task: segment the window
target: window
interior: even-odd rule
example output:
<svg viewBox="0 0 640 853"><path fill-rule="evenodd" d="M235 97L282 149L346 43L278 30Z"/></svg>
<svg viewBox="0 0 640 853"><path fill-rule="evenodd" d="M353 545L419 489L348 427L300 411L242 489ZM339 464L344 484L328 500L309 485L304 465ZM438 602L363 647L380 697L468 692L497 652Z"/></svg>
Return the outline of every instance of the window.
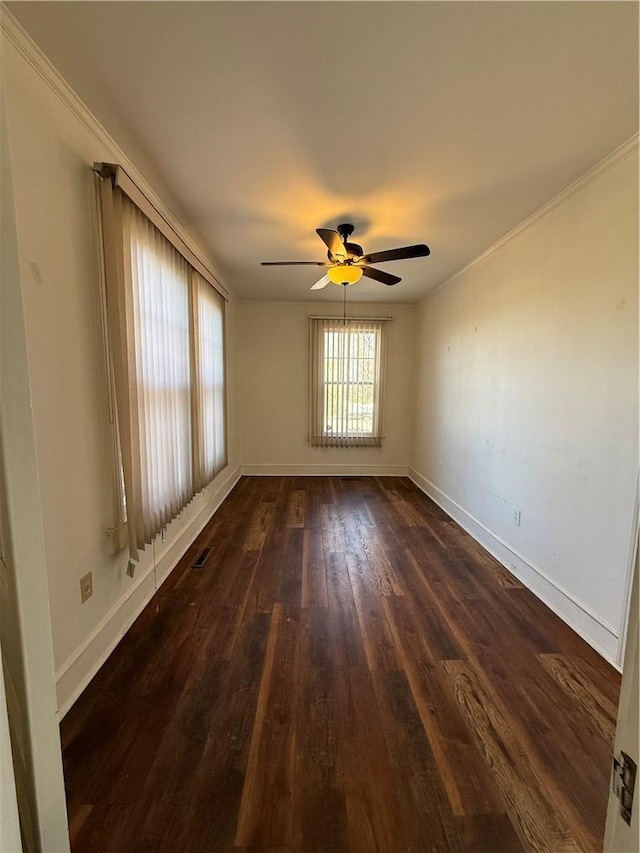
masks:
<svg viewBox="0 0 640 853"><path fill-rule="evenodd" d="M380 320L350 320L311 318L311 444L315 446L381 446L384 373L385 322Z"/></svg>
<svg viewBox="0 0 640 853"><path fill-rule="evenodd" d="M204 487L227 464L225 422L225 357L224 334L224 299L193 269L191 277L193 312L196 345L193 351L193 368L198 394L195 400L194 427L194 477L197 491Z"/></svg>
<svg viewBox="0 0 640 853"><path fill-rule="evenodd" d="M100 206L103 240L107 320L111 358L113 366L121 472L113 488L124 489L126 519L120 508L118 530L126 526L131 557L137 559L139 550L151 542L213 478L226 464L224 329L224 299L176 247L109 177L102 176L100 183Z"/></svg>
<svg viewBox="0 0 640 853"><path fill-rule="evenodd" d="M132 331L135 357L129 377L135 401L134 415L140 427L136 436L141 470L140 484L142 503L145 509L145 537L149 539L168 524L194 495L192 467L190 317L189 302L189 265L133 204L125 199L124 203L128 210L131 263Z"/></svg>

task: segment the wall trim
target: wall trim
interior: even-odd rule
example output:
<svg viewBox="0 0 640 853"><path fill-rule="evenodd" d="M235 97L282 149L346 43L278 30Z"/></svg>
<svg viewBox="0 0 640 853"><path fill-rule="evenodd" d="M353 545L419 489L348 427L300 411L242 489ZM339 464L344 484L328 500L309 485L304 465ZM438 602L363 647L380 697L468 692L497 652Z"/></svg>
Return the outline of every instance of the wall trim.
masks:
<svg viewBox="0 0 640 853"><path fill-rule="evenodd" d="M240 465L230 470L199 512L187 526L183 528L171 542L156 543L152 550L154 557L147 569L133 581L129 588L87 637L57 670L55 674L58 700L58 719L61 720L70 709L108 658L161 585L169 576L182 556L209 521L240 479ZM157 553L158 547L162 547L161 553Z"/></svg>
<svg viewBox="0 0 640 853"><path fill-rule="evenodd" d="M251 464L242 466L242 474L246 476L408 476L409 467L400 465L387 465L363 464L359 465L335 464Z"/></svg>
<svg viewBox="0 0 640 853"><path fill-rule="evenodd" d="M153 205L216 280L228 298L235 298L226 285L223 278L202 246L187 232L178 219L142 175L115 140L93 114L56 69L44 53L7 8L2 4L0 16L0 24L2 32L22 57L46 84L53 93L101 146L105 148L113 162L123 167Z"/></svg>
<svg viewBox="0 0 640 853"><path fill-rule="evenodd" d="M409 468L409 476L416 486L437 504L483 547L615 668L620 671L619 655L620 637L618 632L584 603L527 558L469 513L441 489L413 468Z"/></svg>
<svg viewBox="0 0 640 853"><path fill-rule="evenodd" d="M441 290L487 260L490 256L557 207L561 205L628 156L638 152L640 133L636 133L558 194L552 198L514 228L508 232L462 268L430 290L417 304L422 304L434 296Z"/></svg>

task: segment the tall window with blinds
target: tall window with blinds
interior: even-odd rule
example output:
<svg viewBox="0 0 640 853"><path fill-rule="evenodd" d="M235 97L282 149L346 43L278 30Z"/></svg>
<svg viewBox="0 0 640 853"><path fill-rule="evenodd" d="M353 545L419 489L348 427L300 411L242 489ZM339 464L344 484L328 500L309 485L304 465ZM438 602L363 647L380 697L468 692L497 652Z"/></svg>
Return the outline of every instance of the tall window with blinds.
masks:
<svg viewBox="0 0 640 853"><path fill-rule="evenodd" d="M139 208L108 176L98 178L103 245L107 323L114 380L121 467L114 488L123 488L126 517L121 520L126 529L131 557L137 560L139 551L152 541L226 465L224 314L225 300Z"/></svg>
<svg viewBox="0 0 640 853"><path fill-rule="evenodd" d="M225 422L225 356L224 333L224 299L193 269L191 275L191 292L194 339L192 371L194 378L193 411L194 483L198 492L227 464Z"/></svg>
<svg viewBox="0 0 640 853"><path fill-rule="evenodd" d="M381 446L385 357L385 321L372 320L311 318L310 338L311 342L310 366L311 416L310 436L312 445L332 447L365 446Z"/></svg>
<svg viewBox="0 0 640 853"><path fill-rule="evenodd" d="M189 277L187 263L132 203L124 198L123 205L127 210L129 246L131 254L131 297L132 307L131 328L135 359L131 367L130 380L135 397L135 416L139 426L140 488L145 514L145 535L148 539L178 514L194 494L192 470L190 334Z"/></svg>

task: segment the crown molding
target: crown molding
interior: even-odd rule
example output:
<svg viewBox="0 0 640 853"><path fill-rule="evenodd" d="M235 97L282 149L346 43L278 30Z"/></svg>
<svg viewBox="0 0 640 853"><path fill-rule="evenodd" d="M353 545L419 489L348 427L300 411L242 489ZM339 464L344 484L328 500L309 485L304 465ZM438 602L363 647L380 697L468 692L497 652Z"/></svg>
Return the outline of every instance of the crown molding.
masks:
<svg viewBox="0 0 640 853"><path fill-rule="evenodd" d="M204 249L186 230L113 138L52 64L43 52L3 3L0 6L0 29L2 34L71 114L76 118L105 151L105 155L101 159L111 158L112 162L122 166L154 206L212 275L226 294L233 300L234 295L229 290L220 274Z"/></svg>
<svg viewBox="0 0 640 853"><path fill-rule="evenodd" d="M558 207L624 159L638 151L640 134L636 133L545 204L462 268L427 293L417 304L422 304L434 296L440 291L482 263L506 244L553 210Z"/></svg>

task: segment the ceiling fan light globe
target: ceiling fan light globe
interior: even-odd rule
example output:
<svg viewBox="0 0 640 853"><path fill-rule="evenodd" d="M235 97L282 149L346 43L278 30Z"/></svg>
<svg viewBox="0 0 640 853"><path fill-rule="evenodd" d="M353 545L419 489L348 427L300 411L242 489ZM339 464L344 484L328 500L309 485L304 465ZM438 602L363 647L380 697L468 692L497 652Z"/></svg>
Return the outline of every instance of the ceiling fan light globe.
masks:
<svg viewBox="0 0 640 853"><path fill-rule="evenodd" d="M328 269L327 274L331 282L337 285L341 285L345 283L350 284L354 284L359 281L363 274L361 269L355 266L347 265L339 265Z"/></svg>

